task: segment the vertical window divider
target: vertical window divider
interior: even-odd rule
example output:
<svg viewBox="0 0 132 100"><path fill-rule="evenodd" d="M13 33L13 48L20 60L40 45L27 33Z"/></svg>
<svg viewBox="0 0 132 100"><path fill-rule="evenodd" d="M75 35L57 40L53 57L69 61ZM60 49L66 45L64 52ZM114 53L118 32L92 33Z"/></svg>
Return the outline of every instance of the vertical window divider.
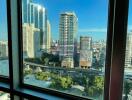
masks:
<svg viewBox="0 0 132 100"><path fill-rule="evenodd" d="M18 29L19 31L18 24L19 24L18 21L19 20L18 17L18 0L7 0L7 6L8 22L8 37L9 37L8 39L9 43L8 41L9 45L9 67L10 83L10 88L11 100L13 100L15 98L15 94L14 91L18 88L19 88L20 83L19 70L19 44L18 37L19 32Z"/></svg>
<svg viewBox="0 0 132 100"><path fill-rule="evenodd" d="M107 38L106 53L105 68L105 74L104 79L105 77L104 84L104 100L109 100L109 88L110 78L111 64L111 60L112 48L113 30L114 16L114 6L115 2L114 1L116 0L109 0L108 16L107 33Z"/></svg>
<svg viewBox="0 0 132 100"><path fill-rule="evenodd" d="M111 61L112 59L111 66L110 80L109 93L109 100L122 100L123 81L124 72L125 60L125 54L126 42L127 28L128 12L129 0L115 0L114 15L113 32L113 37L112 50L112 54Z"/></svg>
<svg viewBox="0 0 132 100"><path fill-rule="evenodd" d="M18 34L19 32L18 37L18 42L19 46L18 44L19 50L19 80L20 78L19 82L20 80L20 86L23 86L23 74L24 76L23 71L23 36L22 31L23 33L22 26L22 0L18 0L17 4L18 14Z"/></svg>
<svg viewBox="0 0 132 100"><path fill-rule="evenodd" d="M12 74L13 67L12 54L12 35L11 31L12 33L11 24L11 4L10 6L11 2L8 0L6 0L7 6L7 19L8 25L7 23L8 27L8 50L9 54L8 52L9 58L9 76L10 90L10 98L13 99L13 86L12 88L13 84L13 72ZM9 34L9 32L10 32L10 33Z"/></svg>

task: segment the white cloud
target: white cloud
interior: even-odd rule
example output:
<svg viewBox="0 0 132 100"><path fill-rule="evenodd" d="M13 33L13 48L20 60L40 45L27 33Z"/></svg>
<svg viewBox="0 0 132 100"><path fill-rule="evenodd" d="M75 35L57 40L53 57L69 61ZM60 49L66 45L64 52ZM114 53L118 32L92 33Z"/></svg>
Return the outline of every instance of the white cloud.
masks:
<svg viewBox="0 0 132 100"><path fill-rule="evenodd" d="M95 32L100 32L104 33L108 31L107 30L106 28L91 28L87 29L80 29L78 30L80 34L81 33L89 33L92 32L90 33ZM132 25L128 25L128 31L132 31Z"/></svg>
<svg viewBox="0 0 132 100"><path fill-rule="evenodd" d="M84 33L89 32L107 32L107 29L105 28L93 28L89 29L80 29L77 31L82 32L86 32Z"/></svg>

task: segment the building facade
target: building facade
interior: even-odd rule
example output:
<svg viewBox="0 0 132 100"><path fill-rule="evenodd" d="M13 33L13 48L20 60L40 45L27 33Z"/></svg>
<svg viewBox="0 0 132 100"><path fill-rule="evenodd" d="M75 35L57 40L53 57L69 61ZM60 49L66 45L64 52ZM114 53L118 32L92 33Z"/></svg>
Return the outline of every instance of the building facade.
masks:
<svg viewBox="0 0 132 100"><path fill-rule="evenodd" d="M47 20L47 28L45 36L46 34L46 51L49 52L50 52L51 46L51 26L49 20Z"/></svg>
<svg viewBox="0 0 132 100"><path fill-rule="evenodd" d="M29 3L33 2L31 1L33 0L22 0L22 23L28 23L29 21L28 17L29 19L29 12L30 14L29 7Z"/></svg>
<svg viewBox="0 0 132 100"><path fill-rule="evenodd" d="M92 66L92 38L90 37L80 37L80 59L79 64L81 68L88 68Z"/></svg>
<svg viewBox="0 0 132 100"><path fill-rule="evenodd" d="M8 57L8 42L6 41L0 41L0 57Z"/></svg>
<svg viewBox="0 0 132 100"><path fill-rule="evenodd" d="M32 2L32 0L22 0L22 20L23 24L26 23L30 24L34 24L35 28L40 29L40 41L41 49L45 49L46 47L46 34L45 36L47 27L46 23L47 25L47 15L45 7L42 6L38 4Z"/></svg>
<svg viewBox="0 0 132 100"><path fill-rule="evenodd" d="M125 62L125 67L132 67L132 32L128 33L127 37L126 48Z"/></svg>
<svg viewBox="0 0 132 100"><path fill-rule="evenodd" d="M59 54L60 60L63 62L70 61L66 59L71 59L72 62L69 62L73 64L67 64L69 65L73 65L71 66L66 66L69 67L74 67L74 58L76 53L77 43L76 44L77 40L76 38L77 30L77 25L78 19L75 13L73 12L63 12L65 13L61 13L60 16L59 31L59 49L60 47L59 51L60 49ZM64 65L63 63L62 65Z"/></svg>
<svg viewBox="0 0 132 100"><path fill-rule="evenodd" d="M23 50L25 57L33 58L40 57L41 54L40 49L40 29L36 28L35 28L34 24L30 24L30 25L25 23L24 25L23 23L23 42L24 46L23 44Z"/></svg>
<svg viewBox="0 0 132 100"><path fill-rule="evenodd" d="M47 24L46 26L47 22L47 16L46 9L42 6L38 4L32 3L28 4L30 5L29 11L30 10L29 22L30 24L34 23L35 27L36 28L40 29L40 38L41 36L40 41L41 49L45 49L46 47L46 34Z"/></svg>

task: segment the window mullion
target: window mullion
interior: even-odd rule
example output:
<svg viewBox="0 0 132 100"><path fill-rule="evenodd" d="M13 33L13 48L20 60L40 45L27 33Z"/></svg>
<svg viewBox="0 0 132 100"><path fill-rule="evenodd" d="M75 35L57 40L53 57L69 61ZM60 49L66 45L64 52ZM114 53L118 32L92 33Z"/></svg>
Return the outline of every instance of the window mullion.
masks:
<svg viewBox="0 0 132 100"><path fill-rule="evenodd" d="M109 100L122 100L123 81L124 72L125 58L126 39L127 31L127 27L128 11L128 3L129 5L128 1L130 0L115 0L115 4L114 19L113 38L113 44L112 57L111 70L110 81L110 85Z"/></svg>
<svg viewBox="0 0 132 100"><path fill-rule="evenodd" d="M19 54L18 56L19 52L18 39L18 33L19 35L18 30L18 11L17 6L18 8L17 4L18 0L8 0L7 3L10 8L7 10L9 10L8 12L10 16L7 16L11 19L9 20L10 26L9 25L10 29L10 39L9 43L10 42L12 46L10 49L12 50L10 51L12 54L10 63L11 61L12 63L12 64L9 69L10 69L10 80L11 86L10 84L11 91L13 91L17 88L18 88L20 83L19 79L20 81L19 76Z"/></svg>
<svg viewBox="0 0 132 100"><path fill-rule="evenodd" d="M107 41L106 56L105 71L105 77L104 92L104 100L109 100L109 89L110 77L111 65L111 61L112 47L112 43L113 33L113 29L114 15L114 5L115 1L114 3L115 0L109 0L109 9L108 22L108 26L107 31L108 29L107 34Z"/></svg>

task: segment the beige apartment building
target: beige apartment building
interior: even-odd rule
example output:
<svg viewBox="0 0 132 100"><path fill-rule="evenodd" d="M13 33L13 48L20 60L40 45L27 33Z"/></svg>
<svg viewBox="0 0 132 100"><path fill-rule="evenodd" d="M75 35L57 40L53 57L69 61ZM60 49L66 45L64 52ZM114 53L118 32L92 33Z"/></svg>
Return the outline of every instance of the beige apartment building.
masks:
<svg viewBox="0 0 132 100"><path fill-rule="evenodd" d="M24 23L23 26L23 51L26 56L30 58L40 57L38 56L40 56L39 52L40 54L40 29L34 27L34 24L30 24L30 25L26 23Z"/></svg>
<svg viewBox="0 0 132 100"><path fill-rule="evenodd" d="M70 63L73 63L71 64L70 65L72 66L70 66L71 68L74 67L74 60L77 50L76 51L77 47L76 43L77 41L77 31L78 19L75 13L73 12L64 12L60 14L59 30L59 56L61 63L62 61L62 66L64 65L69 65L69 62L70 61L66 59L70 59L71 60ZM67 61L67 64L66 63ZM63 64L64 63L66 64Z"/></svg>

